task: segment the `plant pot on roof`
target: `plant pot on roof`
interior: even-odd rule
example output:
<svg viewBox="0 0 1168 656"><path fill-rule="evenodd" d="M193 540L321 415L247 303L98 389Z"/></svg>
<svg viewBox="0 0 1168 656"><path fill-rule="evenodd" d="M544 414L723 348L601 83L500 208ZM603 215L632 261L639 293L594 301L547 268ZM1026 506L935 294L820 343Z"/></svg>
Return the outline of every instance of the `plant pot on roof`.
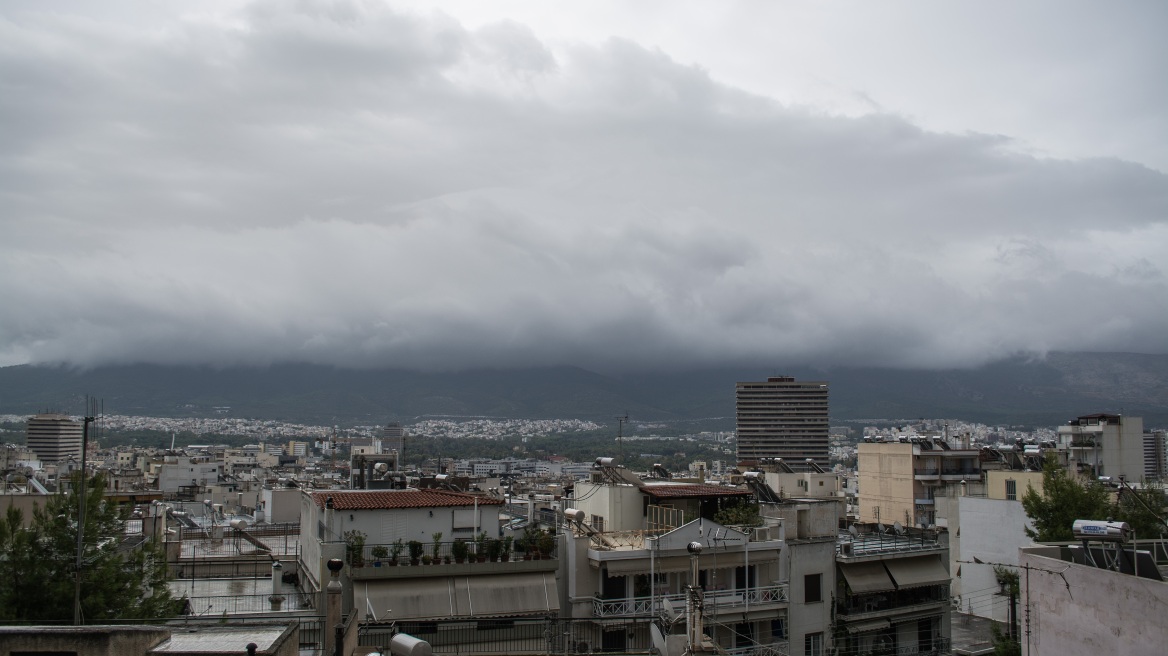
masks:
<svg viewBox="0 0 1168 656"><path fill-rule="evenodd" d="M382 563L389 555L389 551L387 547L383 545L377 545L371 548L371 554L374 559L374 567L381 567Z"/></svg>
<svg viewBox="0 0 1168 656"><path fill-rule="evenodd" d="M469 550L467 543L464 541L456 541L452 544L451 549L456 563L464 563L467 557Z"/></svg>
<svg viewBox="0 0 1168 656"><path fill-rule="evenodd" d="M423 551L423 545L420 541L412 540L408 542L408 547L410 558L410 565L418 565L421 559Z"/></svg>

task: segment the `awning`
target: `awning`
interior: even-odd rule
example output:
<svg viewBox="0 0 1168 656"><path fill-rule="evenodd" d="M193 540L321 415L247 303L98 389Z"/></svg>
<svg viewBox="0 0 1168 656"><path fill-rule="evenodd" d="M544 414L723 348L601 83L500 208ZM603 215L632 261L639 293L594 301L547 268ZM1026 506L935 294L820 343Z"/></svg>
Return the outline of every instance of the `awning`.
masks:
<svg viewBox="0 0 1168 656"><path fill-rule="evenodd" d="M422 619L450 617L455 615L454 580L450 577L407 579L361 583L354 584L354 609L362 619L370 613L378 620L387 619Z"/></svg>
<svg viewBox="0 0 1168 656"><path fill-rule="evenodd" d="M555 613L559 610L557 589L554 574L547 572L531 572L506 575L495 575L419 578L357 583L354 587L355 609L361 618L370 612L378 619L436 619L456 617L500 617Z"/></svg>
<svg viewBox="0 0 1168 656"><path fill-rule="evenodd" d="M537 572L508 575L499 575L464 577L468 583L470 608L466 614L477 617L518 616L523 615L557 613L559 609L557 588L554 574L549 572Z"/></svg>
<svg viewBox="0 0 1168 656"><path fill-rule="evenodd" d="M878 619L864 622L848 623L843 626L848 633L855 634L880 630L888 628L891 622L887 619Z"/></svg>
<svg viewBox="0 0 1168 656"><path fill-rule="evenodd" d="M859 594L895 590L895 585L882 564L878 562L866 562L841 564L840 568L852 592Z"/></svg>
<svg viewBox="0 0 1168 656"><path fill-rule="evenodd" d="M602 563L606 565L609 575L616 576L650 573L650 559L645 557L638 558L591 561L597 566ZM732 552L704 553L699 559L699 568L703 570L743 567L746 563L746 557L742 551ZM652 568L656 573L687 572L690 568L690 556L666 556L653 559ZM750 565L757 565L778 561L778 553L774 551L750 553Z"/></svg>
<svg viewBox="0 0 1168 656"><path fill-rule="evenodd" d="M898 559L888 559L883 561L899 589L909 588L930 585L946 584L950 582L950 576L938 555Z"/></svg>
<svg viewBox="0 0 1168 656"><path fill-rule="evenodd" d="M599 561L606 565L609 576L618 576L638 574L649 574L651 570L651 562L649 558L637 558ZM658 573L681 572L688 571L690 564L689 558L684 556L655 558L652 564L652 570Z"/></svg>

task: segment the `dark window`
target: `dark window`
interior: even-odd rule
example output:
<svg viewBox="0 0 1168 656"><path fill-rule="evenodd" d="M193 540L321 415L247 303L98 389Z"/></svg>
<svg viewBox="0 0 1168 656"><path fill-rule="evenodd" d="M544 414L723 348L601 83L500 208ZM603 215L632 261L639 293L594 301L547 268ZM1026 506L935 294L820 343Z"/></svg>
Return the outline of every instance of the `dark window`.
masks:
<svg viewBox="0 0 1168 656"><path fill-rule="evenodd" d="M816 603L822 601L821 582L822 574L809 574L804 576L804 603Z"/></svg>
<svg viewBox="0 0 1168 656"><path fill-rule="evenodd" d="M824 635L822 632L805 634L805 656L822 656L823 652L823 645Z"/></svg>
<svg viewBox="0 0 1168 656"><path fill-rule="evenodd" d="M771 632L772 640L777 641L787 640L787 634L786 621L785 617L780 619L771 620Z"/></svg>
<svg viewBox="0 0 1168 656"><path fill-rule="evenodd" d="M1016 480L1011 479L1005 481L1006 491L1006 500L1017 500Z"/></svg>

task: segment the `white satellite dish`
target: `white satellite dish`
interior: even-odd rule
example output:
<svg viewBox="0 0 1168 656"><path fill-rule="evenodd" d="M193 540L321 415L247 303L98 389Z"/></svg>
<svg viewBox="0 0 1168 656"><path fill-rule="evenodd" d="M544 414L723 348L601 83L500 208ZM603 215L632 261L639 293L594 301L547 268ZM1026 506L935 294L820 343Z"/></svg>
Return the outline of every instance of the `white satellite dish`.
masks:
<svg viewBox="0 0 1168 656"><path fill-rule="evenodd" d="M850 525L849 524L848 530L850 534L854 537L858 537L858 533L859 533L855 525L854 524Z"/></svg>
<svg viewBox="0 0 1168 656"><path fill-rule="evenodd" d="M904 535L905 531L904 528L899 521L896 521L893 526L894 530L897 535Z"/></svg>
<svg viewBox="0 0 1168 656"><path fill-rule="evenodd" d="M666 642L664 636L659 628L656 624L650 624L650 633L652 646L656 653L664 656L666 653Z"/></svg>

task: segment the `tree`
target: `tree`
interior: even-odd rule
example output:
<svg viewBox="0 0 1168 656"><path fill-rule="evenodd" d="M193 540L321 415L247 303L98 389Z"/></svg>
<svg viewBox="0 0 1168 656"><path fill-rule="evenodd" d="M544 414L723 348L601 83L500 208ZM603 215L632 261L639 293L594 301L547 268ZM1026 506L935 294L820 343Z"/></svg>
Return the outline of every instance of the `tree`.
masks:
<svg viewBox="0 0 1168 656"><path fill-rule="evenodd" d="M1165 508L1168 504L1163 487L1156 483L1148 483L1141 489L1121 488L1113 508L1113 516L1122 521L1127 522L1136 534L1137 538L1150 538L1159 537L1168 532L1168 527L1165 522Z"/></svg>
<svg viewBox="0 0 1168 656"><path fill-rule="evenodd" d="M726 506L715 513L713 517L714 521L727 526L759 526L763 524L763 520L760 515L758 504L749 502L742 502Z"/></svg>
<svg viewBox="0 0 1168 656"><path fill-rule="evenodd" d="M1010 605L1008 630L1004 633L996 621L991 627L991 631L994 650L994 656L1020 656L1021 652L1017 622L1017 603L1020 587L1019 574L1002 566L994 565L994 571L996 580L1002 588L1002 592L1008 596Z"/></svg>
<svg viewBox="0 0 1168 656"><path fill-rule="evenodd" d="M1068 541L1073 539L1072 526L1076 519L1104 520L1111 515L1111 507L1107 492L1102 486L1094 482L1082 483L1071 475L1051 456L1045 460L1043 474L1043 490L1041 494L1029 487L1022 498L1023 509L1034 524L1034 530L1026 528L1026 534L1037 541Z"/></svg>
<svg viewBox="0 0 1168 656"><path fill-rule="evenodd" d="M0 596L0 620L44 622L70 622L73 618L77 541L76 522L79 494L72 490L80 487L76 478L70 491L59 493L48 500L43 508L36 506L29 526L23 527L23 513L12 507L0 521ZM104 477L100 474L86 482L86 509L81 586L81 609L84 622L117 619L152 619L172 617L178 606L167 585L168 573L164 554L151 540L137 545L125 544L125 511L103 500Z"/></svg>

